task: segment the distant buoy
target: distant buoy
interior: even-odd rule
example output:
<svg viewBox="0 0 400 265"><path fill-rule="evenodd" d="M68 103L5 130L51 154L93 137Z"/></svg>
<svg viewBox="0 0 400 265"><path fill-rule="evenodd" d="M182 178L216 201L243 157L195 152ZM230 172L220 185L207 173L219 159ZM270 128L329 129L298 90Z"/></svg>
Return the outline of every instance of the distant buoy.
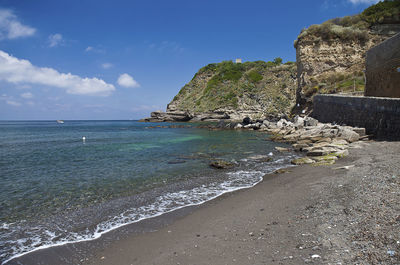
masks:
<svg viewBox="0 0 400 265"><path fill-rule="evenodd" d="M84 135L82 138L83 143L84 141L85 143L86 138Z"/></svg>

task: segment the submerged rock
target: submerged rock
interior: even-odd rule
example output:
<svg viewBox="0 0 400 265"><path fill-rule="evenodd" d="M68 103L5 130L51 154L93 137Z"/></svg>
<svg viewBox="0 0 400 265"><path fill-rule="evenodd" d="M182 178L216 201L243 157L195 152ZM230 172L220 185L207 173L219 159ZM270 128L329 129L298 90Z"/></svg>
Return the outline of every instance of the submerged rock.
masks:
<svg viewBox="0 0 400 265"><path fill-rule="evenodd" d="M222 160L214 160L216 161L211 161L209 165L211 167L218 169L226 169L234 167L234 163L228 161Z"/></svg>

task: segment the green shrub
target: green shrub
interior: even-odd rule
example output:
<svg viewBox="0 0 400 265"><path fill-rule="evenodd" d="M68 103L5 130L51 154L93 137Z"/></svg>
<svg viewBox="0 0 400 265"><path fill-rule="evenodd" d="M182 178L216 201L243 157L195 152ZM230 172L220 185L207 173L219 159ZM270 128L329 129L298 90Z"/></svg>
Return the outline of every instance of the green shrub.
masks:
<svg viewBox="0 0 400 265"><path fill-rule="evenodd" d="M375 24L384 22L387 19L391 20L392 24L395 21L399 22L400 18L399 19L400 9L400 1L396 0L385 0L369 7L363 11L361 15L363 20L364 20L371 24Z"/></svg>
<svg viewBox="0 0 400 265"><path fill-rule="evenodd" d="M198 72L199 74L202 73L209 71L214 72L217 70L217 64L215 63L210 63L212 64L208 64L208 65L201 68Z"/></svg>
<svg viewBox="0 0 400 265"><path fill-rule="evenodd" d="M252 71L248 72L246 76L249 81L253 83L256 83L262 80L263 78L263 76L255 70L250 70Z"/></svg>
<svg viewBox="0 0 400 265"><path fill-rule="evenodd" d="M273 63L276 65L281 65L283 60L281 59L283 58L278 57L274 59Z"/></svg>
<svg viewBox="0 0 400 265"><path fill-rule="evenodd" d="M360 14L352 16L347 16L340 18L335 18L327 21L319 25L312 25L306 29L302 29L297 39L294 43L294 47L297 47L298 40L310 36L312 41L316 42L320 41L319 37L323 40L328 40L338 38L348 41L366 41L368 38L368 28L375 24L382 23L400 23L400 0L385 0L369 7Z"/></svg>
<svg viewBox="0 0 400 265"><path fill-rule="evenodd" d="M244 68L242 64L238 64L234 63L231 61L223 61L222 63L218 64L217 71L222 80L226 80L237 81L242 77L243 73L243 68Z"/></svg>

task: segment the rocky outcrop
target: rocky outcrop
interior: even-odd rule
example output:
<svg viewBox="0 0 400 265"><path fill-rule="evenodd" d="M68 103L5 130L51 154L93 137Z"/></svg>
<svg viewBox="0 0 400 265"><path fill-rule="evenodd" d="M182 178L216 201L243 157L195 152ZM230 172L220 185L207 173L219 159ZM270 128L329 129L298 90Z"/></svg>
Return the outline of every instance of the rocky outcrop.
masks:
<svg viewBox="0 0 400 265"><path fill-rule="evenodd" d="M191 120L194 117L188 112L182 111L168 112L164 112L160 110L151 113L151 117L149 118L142 119L141 121L150 122L182 122Z"/></svg>
<svg viewBox="0 0 400 265"><path fill-rule="evenodd" d="M368 139L364 128L356 128L348 126L343 126L327 123L319 123L316 119L309 117L302 117L296 116L291 122L283 118L277 122L264 121L252 122L246 125L242 123L235 126L235 129L248 129L264 131L268 132L272 135L270 140L292 144L292 149L283 147L275 147L276 150L280 152L296 151L305 153L306 157L295 159L291 163L296 165L305 164L313 164L320 165L333 164L337 159L348 155L347 149L359 141Z"/></svg>
<svg viewBox="0 0 400 265"><path fill-rule="evenodd" d="M378 8L372 6L359 15L334 19L328 21L320 25L313 25L302 31L295 42L297 66L297 75L298 85L296 93L297 111L305 110L308 111L312 109L312 96L317 93L358 93L363 94L365 83L364 73L366 52L371 48L394 35L400 31L400 21L397 12L388 11L393 13L393 17L385 18L383 17L377 21L371 21L371 17L379 17ZM383 10L385 3L379 3L381 9Z"/></svg>
<svg viewBox="0 0 400 265"><path fill-rule="evenodd" d="M166 112L154 112L150 118L143 120L148 121L176 121L177 117L193 121L214 121L224 119L241 121L244 117L259 118L265 118L289 113L295 102L296 80L296 64L290 62L282 64L281 59L277 58L274 62L266 62L262 61L239 63L237 64L230 61L214 64L209 64L198 71L190 82L185 85L168 105Z"/></svg>

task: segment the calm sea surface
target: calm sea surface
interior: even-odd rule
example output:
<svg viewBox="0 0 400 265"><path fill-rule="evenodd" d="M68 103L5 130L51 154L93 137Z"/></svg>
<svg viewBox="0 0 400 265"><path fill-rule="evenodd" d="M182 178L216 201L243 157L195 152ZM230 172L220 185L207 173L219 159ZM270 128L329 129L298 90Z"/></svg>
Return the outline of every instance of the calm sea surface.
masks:
<svg viewBox="0 0 400 265"><path fill-rule="evenodd" d="M195 128L147 128L158 124L129 121L67 121L63 124L58 124L54 121L5 122L1 120L0 125L0 263L34 250L67 243L98 238L101 234L121 226L187 206L200 204L227 192L252 186L259 182L264 174L288 165L294 154L280 154L274 151L275 143L266 140L267 134L258 132L226 130L217 131ZM232 170L214 170L207 165L214 159L224 159L237 164ZM266 162L270 156L273 161Z"/></svg>

